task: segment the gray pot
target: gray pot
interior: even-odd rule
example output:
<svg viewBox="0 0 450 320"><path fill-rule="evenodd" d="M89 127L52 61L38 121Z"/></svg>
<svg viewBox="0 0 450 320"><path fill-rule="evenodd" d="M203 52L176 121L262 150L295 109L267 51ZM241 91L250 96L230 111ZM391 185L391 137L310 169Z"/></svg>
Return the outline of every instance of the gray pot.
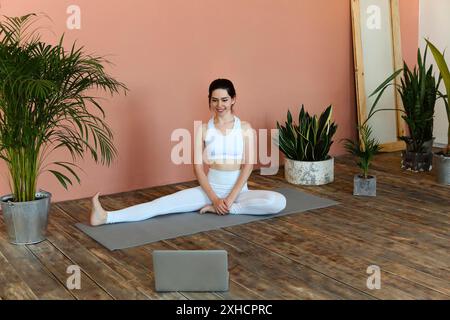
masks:
<svg viewBox="0 0 450 320"><path fill-rule="evenodd" d="M406 138L406 150L402 152L402 156L401 167L404 169L414 171L412 172L430 171L432 170L433 156L432 150L433 142L435 138L433 138L422 143L422 149L418 152L413 150L413 143L411 138Z"/></svg>
<svg viewBox="0 0 450 320"><path fill-rule="evenodd" d="M285 177L288 182L293 184L308 185L321 185L330 183L334 181L334 158L322 161L299 161L285 158Z"/></svg>
<svg viewBox="0 0 450 320"><path fill-rule="evenodd" d="M355 175L354 178L354 186L353 195L362 196L376 196L376 177L374 176L369 176L366 180L365 178L360 176L361 175Z"/></svg>
<svg viewBox="0 0 450 320"><path fill-rule="evenodd" d="M432 152L425 153L421 153L406 151L402 151L402 158L401 165L402 169L410 170L414 172L430 171L432 170L433 154Z"/></svg>
<svg viewBox="0 0 450 320"><path fill-rule="evenodd" d="M6 195L0 198L2 211L8 234L9 241L14 244L32 244L40 242L44 240L48 222L48 213L50 209L51 199L51 193L41 190L36 193L36 200L24 202L13 202L13 194Z"/></svg>
<svg viewBox="0 0 450 320"><path fill-rule="evenodd" d="M421 152L426 153L431 153L432 151L433 143L435 139L436 138L432 138L432 139L425 141L422 144L422 150L420 150ZM410 138L406 138L406 151L413 152L417 152L417 150L413 150L413 140Z"/></svg>
<svg viewBox="0 0 450 320"><path fill-rule="evenodd" d="M437 182L444 185L450 185L450 157L443 154L434 154L435 163L437 174Z"/></svg>

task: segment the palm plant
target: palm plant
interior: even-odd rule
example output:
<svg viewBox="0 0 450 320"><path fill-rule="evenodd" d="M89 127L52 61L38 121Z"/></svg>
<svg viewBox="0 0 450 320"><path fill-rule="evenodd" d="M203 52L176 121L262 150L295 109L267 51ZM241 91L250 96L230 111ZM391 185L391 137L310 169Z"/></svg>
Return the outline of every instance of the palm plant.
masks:
<svg viewBox="0 0 450 320"><path fill-rule="evenodd" d="M372 138L372 130L370 126L365 122L362 126L358 127L360 141L354 141L349 139L345 139L345 149L351 154L355 156L359 159L357 162L358 167L362 170L362 176L365 180L369 177L368 173L370 165L372 161L374 156L380 152L381 148L380 144L376 139Z"/></svg>
<svg viewBox="0 0 450 320"><path fill-rule="evenodd" d="M15 201L20 202L34 200L38 175L46 171L51 172L66 189L72 182L70 178L60 170L66 171L80 183L80 179L74 170L76 158L89 151L96 163L100 160L102 164L110 165L117 152L112 142L113 134L104 120L105 115L98 98L92 95L92 89L100 89L108 92L112 95L122 89L126 92L126 86L106 74L103 64L109 62L101 57L84 54L83 47L77 49L73 43L70 51L64 50L62 35L58 44L52 45L42 42L36 30L29 32L34 24L41 17L33 14L20 17L6 17L5 21L0 22L0 157L7 163L12 183L11 188ZM72 162L54 161L43 166L49 154L60 148L68 150L72 157ZM101 118L88 110L89 104L102 113ZM59 169L43 170L52 165Z"/></svg>
<svg viewBox="0 0 450 320"><path fill-rule="evenodd" d="M277 122L277 127L279 131L279 140L278 144L281 151L291 160L306 161L321 161L329 159L328 153L333 142L332 138L337 129L337 125L331 121L332 113L332 108L331 104L318 118L315 114L312 118L304 109L304 106L302 105L297 124L293 121L291 112L288 109L287 116L287 120L284 127Z"/></svg>
<svg viewBox="0 0 450 320"><path fill-rule="evenodd" d="M448 125L448 142L446 148L443 152L450 157L450 107L449 103L450 85L450 73L449 68L446 62L443 54L430 42L426 40L429 47L435 59L437 65L440 71L441 76L444 82L446 90L446 95L440 94L444 101L447 115Z"/></svg>
<svg viewBox="0 0 450 320"><path fill-rule="evenodd" d="M424 152L424 142L431 140L433 132L433 123L434 109L436 101L439 96L439 86L441 79L440 76L437 82L433 74L433 65L426 69L427 48L422 58L420 48L417 55L418 65L411 71L405 61L403 69L398 70L385 80L370 96L378 94L369 112L368 119L378 112L384 110L398 110L404 113L402 116L408 127L410 136L403 136L399 138L407 143L409 152ZM395 86L401 97L404 109L380 109L374 110L376 106L385 90L391 85ZM403 73L400 86L391 82L401 73Z"/></svg>

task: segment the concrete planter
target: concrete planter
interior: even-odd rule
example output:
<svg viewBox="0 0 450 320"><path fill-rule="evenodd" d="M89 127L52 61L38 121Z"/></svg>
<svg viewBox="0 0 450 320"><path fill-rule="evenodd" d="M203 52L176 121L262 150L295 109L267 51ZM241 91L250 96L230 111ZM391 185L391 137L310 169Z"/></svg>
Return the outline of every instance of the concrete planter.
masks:
<svg viewBox="0 0 450 320"><path fill-rule="evenodd" d="M437 174L437 182L444 185L450 185L450 157L445 155L441 153L441 154L437 153L439 154L434 154L434 157Z"/></svg>
<svg viewBox="0 0 450 320"><path fill-rule="evenodd" d="M376 177L374 176L368 176L368 178L367 179L362 176L358 175L354 175L354 186L353 195L360 196L376 196Z"/></svg>
<svg viewBox="0 0 450 320"><path fill-rule="evenodd" d="M13 202L13 195L6 195L0 198L2 211L6 226L9 241L14 244L20 244L20 245L37 243L45 240L45 234L47 229L48 219L48 214L51 202L51 193L42 190L36 193L36 200L24 202Z"/></svg>
<svg viewBox="0 0 450 320"><path fill-rule="evenodd" d="M285 178L289 183L301 185L321 185L330 183L334 181L334 158L322 161L301 161L293 160L285 158L284 165L285 174Z"/></svg>

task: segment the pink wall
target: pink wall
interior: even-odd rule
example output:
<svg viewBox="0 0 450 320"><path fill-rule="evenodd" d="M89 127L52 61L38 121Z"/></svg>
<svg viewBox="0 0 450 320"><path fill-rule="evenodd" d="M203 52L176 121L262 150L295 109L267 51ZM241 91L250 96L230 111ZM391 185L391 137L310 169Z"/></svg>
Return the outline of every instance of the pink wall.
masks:
<svg viewBox="0 0 450 320"><path fill-rule="evenodd" d="M400 0L401 27L402 33L402 43L403 57L407 64L412 66L416 64L417 60L418 39L419 27L419 0Z"/></svg>
<svg viewBox="0 0 450 320"><path fill-rule="evenodd" d="M58 36L65 31L67 44L76 39L91 52L108 56L115 66L107 70L130 88L129 96L118 96L105 102L107 120L115 134L115 144L119 152L118 160L110 167L103 167L88 159L78 162L85 172L80 172L81 185L76 184L67 191L48 173L41 174L38 187L53 192L53 201L89 197L97 191L108 194L195 179L190 165L175 166L170 159L171 148L177 143L170 141L171 132L177 128L187 128L193 133L193 120L206 121L210 117L207 100L207 89L211 80L220 77L230 78L236 86L238 99L235 111L240 118L250 121L254 128L275 128L276 120L283 121L288 107L292 110L304 103L308 111L315 113L320 112L329 104L334 104L334 116L339 128L332 154L338 155L344 152L339 139L354 136L355 104L350 11L350 1L336 0L228 0L137 0L131 1L93 0L0 0L2 15L21 15L31 12L44 12L53 19L52 28ZM402 38L406 60L413 59L417 45L418 0L401 0L401 13L403 33ZM81 7L81 30L66 29L67 7L73 3ZM0 195L9 192L6 169L3 162L1 168ZM54 160L71 160L66 154L54 154Z"/></svg>

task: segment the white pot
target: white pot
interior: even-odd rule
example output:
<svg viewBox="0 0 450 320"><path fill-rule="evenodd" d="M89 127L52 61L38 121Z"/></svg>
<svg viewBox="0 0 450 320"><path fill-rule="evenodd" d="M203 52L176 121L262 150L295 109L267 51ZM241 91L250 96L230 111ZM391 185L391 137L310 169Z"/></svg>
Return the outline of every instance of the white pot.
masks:
<svg viewBox="0 0 450 320"><path fill-rule="evenodd" d="M307 185L321 185L330 183L334 181L334 158L322 161L298 161L285 158L284 164L285 176L286 180L290 183L294 184Z"/></svg>

